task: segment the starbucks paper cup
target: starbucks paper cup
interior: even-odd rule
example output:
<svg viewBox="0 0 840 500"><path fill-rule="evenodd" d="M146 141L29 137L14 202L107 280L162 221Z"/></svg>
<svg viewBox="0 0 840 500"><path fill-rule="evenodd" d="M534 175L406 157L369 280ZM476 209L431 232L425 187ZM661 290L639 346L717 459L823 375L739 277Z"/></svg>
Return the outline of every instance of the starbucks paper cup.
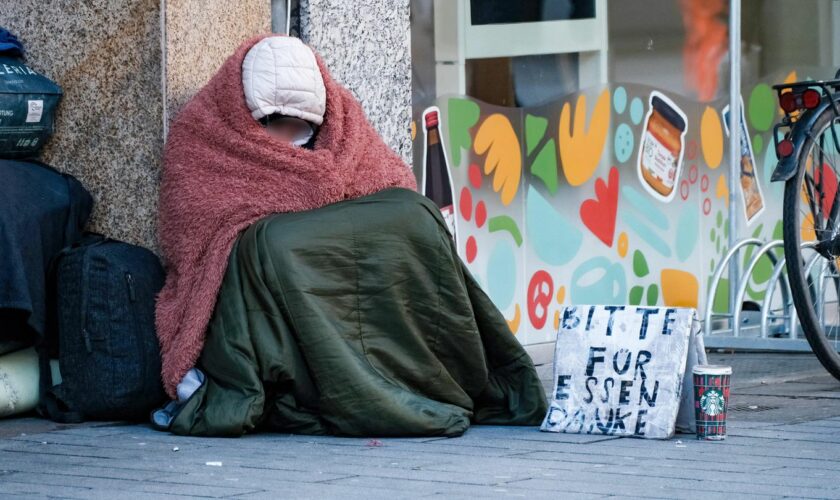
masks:
<svg viewBox="0 0 840 500"><path fill-rule="evenodd" d="M730 379L732 371L731 367L719 365L696 365L693 369L695 411L697 432L697 440L723 440L726 436L726 416L730 395Z"/></svg>

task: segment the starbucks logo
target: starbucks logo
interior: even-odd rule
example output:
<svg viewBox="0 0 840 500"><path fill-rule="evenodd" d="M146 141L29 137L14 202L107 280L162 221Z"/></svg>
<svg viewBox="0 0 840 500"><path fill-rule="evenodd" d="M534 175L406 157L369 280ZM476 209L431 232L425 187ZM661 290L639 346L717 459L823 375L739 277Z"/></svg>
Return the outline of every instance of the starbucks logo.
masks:
<svg viewBox="0 0 840 500"><path fill-rule="evenodd" d="M700 401L700 405L703 412L711 416L715 416L724 412L724 399L722 393L718 390L713 389L705 392Z"/></svg>

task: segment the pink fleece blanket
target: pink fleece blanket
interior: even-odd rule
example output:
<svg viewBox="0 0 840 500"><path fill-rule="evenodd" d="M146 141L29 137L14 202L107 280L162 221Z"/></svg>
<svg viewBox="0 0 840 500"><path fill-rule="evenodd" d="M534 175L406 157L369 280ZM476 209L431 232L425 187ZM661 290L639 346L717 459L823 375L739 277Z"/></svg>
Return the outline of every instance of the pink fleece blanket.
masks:
<svg viewBox="0 0 840 500"><path fill-rule="evenodd" d="M326 112L312 151L275 141L251 116L245 101L242 83L242 62L248 50L265 35L247 41L224 63L217 73L181 112L171 127L164 153L159 213L159 236L167 271L166 284L157 298L156 325L162 352L162 378L168 394L174 398L177 383L196 362L203 346L206 329L213 311L230 252L238 233L254 222L273 213L303 211L395 187L416 188L414 176L407 165L383 141L368 122L360 105L350 93L331 78L322 60L317 57L326 88Z"/></svg>

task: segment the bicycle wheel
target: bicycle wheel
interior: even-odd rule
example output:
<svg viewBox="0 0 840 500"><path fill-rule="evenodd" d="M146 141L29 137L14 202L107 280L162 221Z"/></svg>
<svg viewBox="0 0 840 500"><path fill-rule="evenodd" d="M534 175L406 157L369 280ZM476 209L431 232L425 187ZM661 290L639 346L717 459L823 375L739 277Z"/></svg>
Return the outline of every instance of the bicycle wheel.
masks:
<svg viewBox="0 0 840 500"><path fill-rule="evenodd" d="M825 368L835 377L840 380L840 295L840 216L840 200L837 195L840 176L840 152L835 144L831 129L835 126L840 140L840 122L830 108L826 109L817 119L800 153L796 175L785 183L783 211L783 231L787 270L794 304L803 331L814 353ZM813 248L802 248L802 243L810 242Z"/></svg>

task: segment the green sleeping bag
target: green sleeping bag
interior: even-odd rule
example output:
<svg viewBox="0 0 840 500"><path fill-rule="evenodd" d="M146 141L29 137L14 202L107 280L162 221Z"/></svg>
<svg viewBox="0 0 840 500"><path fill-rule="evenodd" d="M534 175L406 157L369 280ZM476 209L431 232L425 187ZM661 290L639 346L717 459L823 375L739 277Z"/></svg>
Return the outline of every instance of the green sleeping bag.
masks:
<svg viewBox="0 0 840 500"><path fill-rule="evenodd" d="M302 213L277 214L257 222L241 234L233 249L198 366L206 375L205 381L176 415L169 430L184 435L234 436L258 430L298 433L379 436L457 436L466 431L470 424L539 425L546 410L545 395L530 358L510 331L505 320L463 265L436 206L421 195L405 189L394 189Z"/></svg>

